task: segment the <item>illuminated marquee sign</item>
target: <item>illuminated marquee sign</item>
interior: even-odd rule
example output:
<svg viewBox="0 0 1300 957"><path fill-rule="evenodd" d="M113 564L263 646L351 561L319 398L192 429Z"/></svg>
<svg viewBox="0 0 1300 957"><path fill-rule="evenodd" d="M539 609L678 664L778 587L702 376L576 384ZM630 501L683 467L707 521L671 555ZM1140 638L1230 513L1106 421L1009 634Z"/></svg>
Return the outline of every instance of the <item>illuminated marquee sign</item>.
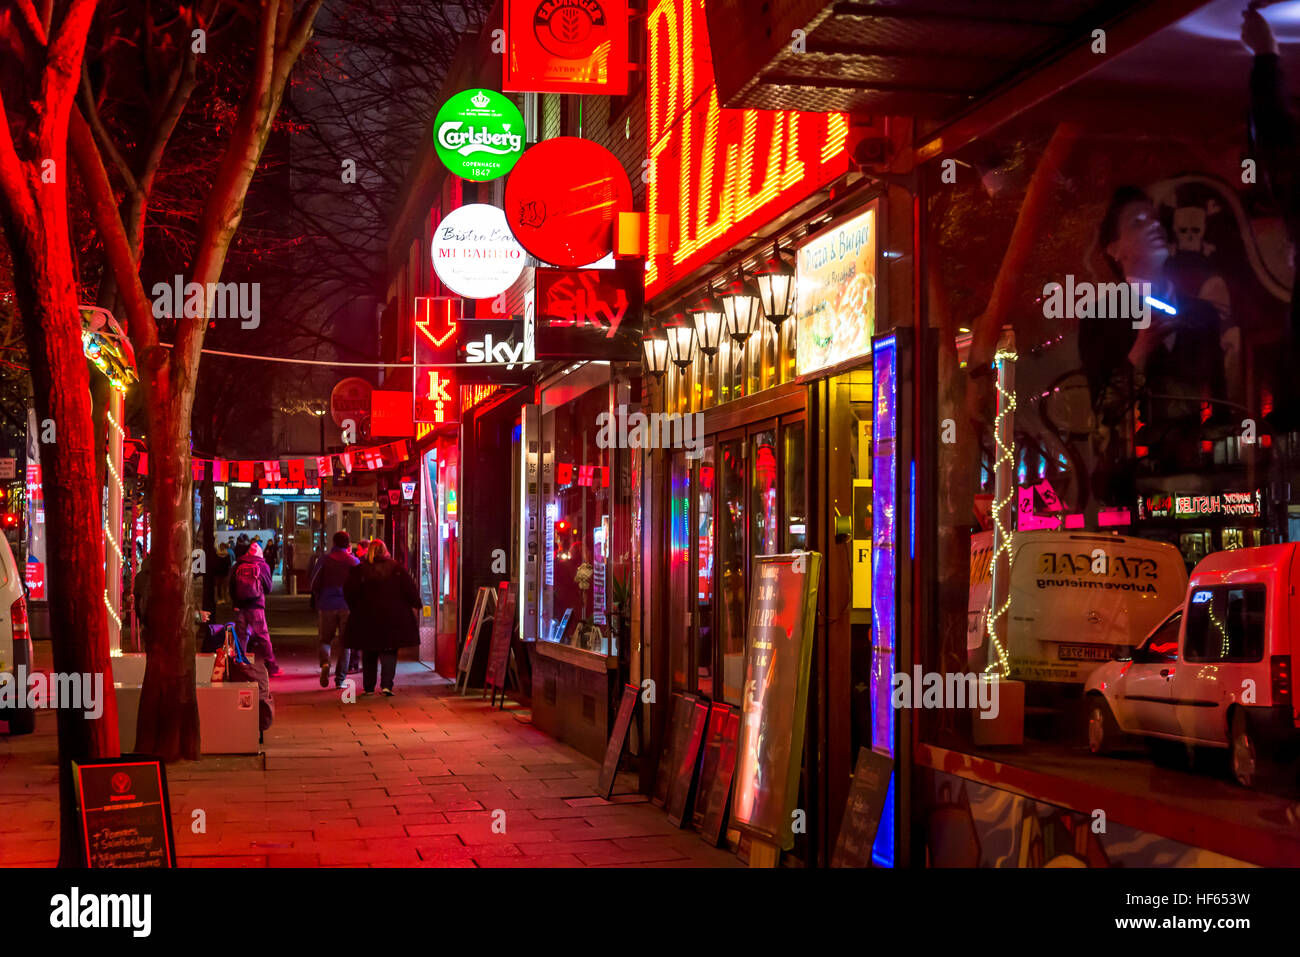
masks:
<svg viewBox="0 0 1300 957"><path fill-rule="evenodd" d="M1201 494L1179 494L1160 493L1138 497L1138 520L1165 519L1193 519L1215 516L1256 518L1263 514L1262 490L1241 491Z"/></svg>
<svg viewBox="0 0 1300 957"><path fill-rule="evenodd" d="M650 258L645 275L646 295L652 296L732 244L849 170L847 115L786 111L722 110L718 104L702 0L656 0L648 16L647 136L650 162L647 195L650 235L649 249L667 248L670 252ZM659 235L661 215L668 220L668 237Z"/></svg>

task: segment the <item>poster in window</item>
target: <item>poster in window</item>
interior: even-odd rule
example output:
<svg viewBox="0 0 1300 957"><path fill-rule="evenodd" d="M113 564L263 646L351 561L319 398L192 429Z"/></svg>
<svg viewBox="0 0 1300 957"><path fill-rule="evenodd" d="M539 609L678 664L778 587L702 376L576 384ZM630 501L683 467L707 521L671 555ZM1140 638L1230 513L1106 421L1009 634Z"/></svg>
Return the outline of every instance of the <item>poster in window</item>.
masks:
<svg viewBox="0 0 1300 957"><path fill-rule="evenodd" d="M747 628L740 731L732 819L742 833L787 850L793 847L792 816L796 802L804 739L815 606L822 560L820 553L806 552L797 554L756 556L750 616Z"/></svg>

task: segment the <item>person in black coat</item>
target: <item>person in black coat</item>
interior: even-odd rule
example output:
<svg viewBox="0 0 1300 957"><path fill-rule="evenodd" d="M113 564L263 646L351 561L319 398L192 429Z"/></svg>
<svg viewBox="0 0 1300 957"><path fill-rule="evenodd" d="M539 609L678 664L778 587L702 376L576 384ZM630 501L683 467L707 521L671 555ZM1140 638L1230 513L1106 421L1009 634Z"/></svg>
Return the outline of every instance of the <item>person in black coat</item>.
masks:
<svg viewBox="0 0 1300 957"><path fill-rule="evenodd" d="M381 689L386 696L392 696L398 648L419 645L417 620L414 611L423 607L417 586L405 568L391 558L384 543L376 538L370 544L367 559L351 570L344 586L344 596L350 611L346 627L345 643L348 648L360 650L362 655L363 694L374 692L378 669Z"/></svg>

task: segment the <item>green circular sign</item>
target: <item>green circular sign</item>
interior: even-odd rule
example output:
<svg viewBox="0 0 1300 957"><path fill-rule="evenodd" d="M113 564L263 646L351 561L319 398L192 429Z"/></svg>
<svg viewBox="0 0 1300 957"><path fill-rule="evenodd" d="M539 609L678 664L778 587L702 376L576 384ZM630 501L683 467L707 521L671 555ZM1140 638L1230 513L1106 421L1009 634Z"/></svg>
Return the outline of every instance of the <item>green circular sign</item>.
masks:
<svg viewBox="0 0 1300 957"><path fill-rule="evenodd" d="M484 181L497 178L509 172L525 149L525 126L522 116L513 103L500 93L481 89L463 91L450 98L437 113L434 126L435 145L440 158L451 172L466 179Z"/></svg>

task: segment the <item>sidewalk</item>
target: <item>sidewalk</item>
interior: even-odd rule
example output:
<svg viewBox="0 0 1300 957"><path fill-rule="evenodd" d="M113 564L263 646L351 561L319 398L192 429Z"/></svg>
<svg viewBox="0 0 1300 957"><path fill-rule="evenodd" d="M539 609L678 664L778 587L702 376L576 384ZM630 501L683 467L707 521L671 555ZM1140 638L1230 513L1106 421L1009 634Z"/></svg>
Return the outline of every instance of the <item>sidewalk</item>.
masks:
<svg viewBox="0 0 1300 957"><path fill-rule="evenodd" d="M272 681L277 718L266 736L264 756L218 756L167 768L179 862L183 866L433 866L438 867L741 866L731 853L706 846L695 832L673 828L662 811L635 794L632 775L621 775L612 803L593 796L599 765L533 728L513 701L502 711L491 710L475 691L462 699L447 681L420 662L400 661L395 697L369 696L344 704L340 691L320 688L313 619L305 597L273 595L267 613L283 675ZM0 865L49 866L57 860L55 715L42 711L31 737L0 737ZM206 833L193 833L198 810L206 817ZM37 648L38 662L48 665L49 647Z"/></svg>

